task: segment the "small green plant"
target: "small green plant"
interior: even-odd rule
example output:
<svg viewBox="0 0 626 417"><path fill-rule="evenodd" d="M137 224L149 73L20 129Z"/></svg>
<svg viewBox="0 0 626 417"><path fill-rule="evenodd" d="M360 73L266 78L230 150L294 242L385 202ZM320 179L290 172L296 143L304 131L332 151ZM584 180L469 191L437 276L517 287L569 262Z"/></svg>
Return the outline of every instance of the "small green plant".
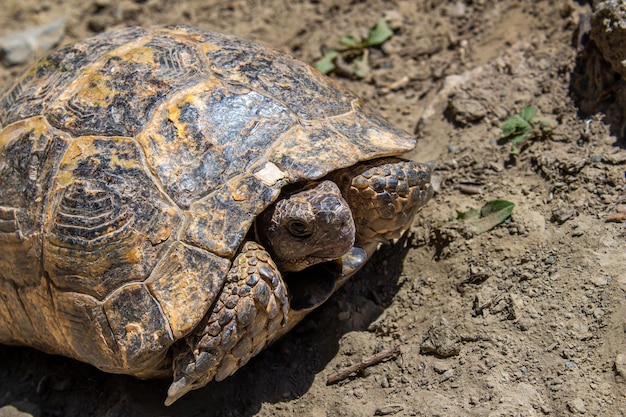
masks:
<svg viewBox="0 0 626 417"><path fill-rule="evenodd" d="M471 208L466 211L457 210L457 217L436 227L439 232L443 232L447 230L456 230L464 237L468 239L480 234L487 232L503 222L510 217L515 206L513 202L498 199L486 202L480 209Z"/></svg>
<svg viewBox="0 0 626 417"><path fill-rule="evenodd" d="M532 106L527 106L521 109L519 114L511 117L504 122L501 128L502 132L501 139L502 143L511 142L510 154L518 154L523 146L528 140L551 135L552 129L547 121L540 119L536 116L537 112L536 108Z"/></svg>
<svg viewBox="0 0 626 417"><path fill-rule="evenodd" d="M327 74L333 71L337 68L337 60L342 60L346 57L351 57L351 62L350 73L362 79L372 71L369 62L369 53L367 48L381 45L393 36L393 32L383 18L379 18L374 26L370 28L366 39L359 39L350 35L343 36L338 42L344 48L329 49L321 59L316 62L316 68L322 73Z"/></svg>
<svg viewBox="0 0 626 417"><path fill-rule="evenodd" d="M462 222L466 225L472 226L474 234L480 234L485 232L500 224L510 217L515 206L515 203L505 200L492 200L485 203L481 209L471 208L464 212L457 210L457 220Z"/></svg>

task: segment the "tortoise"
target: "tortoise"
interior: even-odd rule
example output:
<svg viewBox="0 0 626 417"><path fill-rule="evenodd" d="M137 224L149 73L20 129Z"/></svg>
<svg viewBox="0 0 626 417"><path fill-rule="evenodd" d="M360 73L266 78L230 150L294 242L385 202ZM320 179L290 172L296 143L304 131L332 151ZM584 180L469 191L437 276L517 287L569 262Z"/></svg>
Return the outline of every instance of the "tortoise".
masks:
<svg viewBox="0 0 626 417"><path fill-rule="evenodd" d="M151 28L132 27L103 33L57 51L42 59L0 97L0 343L29 346L89 363L104 371L145 378L173 376L166 404L211 381L222 381L320 305L368 260L381 243L400 237L410 226L417 211L434 194L430 181L432 166L397 157L415 148L416 140L365 107L360 99L323 74L287 55L237 37L182 25Z"/></svg>

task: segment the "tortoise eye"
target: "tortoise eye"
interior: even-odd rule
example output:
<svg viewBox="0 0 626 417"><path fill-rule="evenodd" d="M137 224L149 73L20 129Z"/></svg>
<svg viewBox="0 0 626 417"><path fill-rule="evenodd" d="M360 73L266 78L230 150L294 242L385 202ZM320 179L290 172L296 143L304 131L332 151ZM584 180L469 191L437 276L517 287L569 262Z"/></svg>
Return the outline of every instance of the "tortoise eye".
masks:
<svg viewBox="0 0 626 417"><path fill-rule="evenodd" d="M288 230L293 236L300 237L307 237L312 235L313 231L311 226L306 222L302 220L295 219L290 221L287 225Z"/></svg>

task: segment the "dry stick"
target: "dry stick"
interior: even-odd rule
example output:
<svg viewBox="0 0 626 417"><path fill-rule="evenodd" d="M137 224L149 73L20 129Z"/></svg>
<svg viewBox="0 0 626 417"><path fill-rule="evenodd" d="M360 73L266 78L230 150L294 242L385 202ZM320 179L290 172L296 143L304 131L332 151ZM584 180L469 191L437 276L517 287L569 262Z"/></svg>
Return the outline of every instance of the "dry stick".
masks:
<svg viewBox="0 0 626 417"><path fill-rule="evenodd" d="M327 379L327 385L334 384L350 377L353 373L362 371L371 366L395 357L401 353L399 345L393 348L381 351L378 353L369 357L365 358L359 363L338 370L329 375Z"/></svg>

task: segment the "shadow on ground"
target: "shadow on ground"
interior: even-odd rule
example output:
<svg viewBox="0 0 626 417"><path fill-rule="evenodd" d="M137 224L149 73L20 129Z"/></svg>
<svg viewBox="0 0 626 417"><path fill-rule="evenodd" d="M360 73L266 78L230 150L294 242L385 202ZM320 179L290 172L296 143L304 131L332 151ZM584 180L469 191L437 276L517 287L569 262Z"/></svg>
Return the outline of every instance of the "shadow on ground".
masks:
<svg viewBox="0 0 626 417"><path fill-rule="evenodd" d="M23 411L42 416L178 416L251 416L259 411L263 403L287 401L301 396L308 391L315 377L337 355L340 337L351 331L364 330L389 305L397 290L403 259L408 249L407 241L404 239L394 245L381 248L367 266L341 289L321 308L311 314L291 332L253 360L235 375L220 383L212 383L202 389L192 392L170 407L162 405L170 382L166 380L143 381L128 376L106 374L90 366L70 359L45 354L30 348L0 346L0 379L6 386L0 386L0 405L12 404ZM85 410L82 404L98 404L97 409ZM337 320L341 312L348 312L349 319ZM84 400L80 403L75 400L77 396Z"/></svg>

